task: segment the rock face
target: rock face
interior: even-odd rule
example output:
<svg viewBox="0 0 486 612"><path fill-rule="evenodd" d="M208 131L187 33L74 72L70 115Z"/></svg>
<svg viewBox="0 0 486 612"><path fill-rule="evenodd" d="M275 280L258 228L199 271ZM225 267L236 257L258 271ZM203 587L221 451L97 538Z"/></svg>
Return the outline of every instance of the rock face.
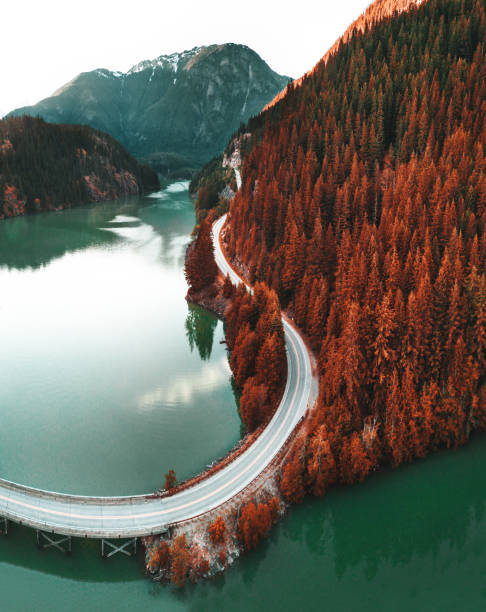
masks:
<svg viewBox="0 0 486 612"><path fill-rule="evenodd" d="M156 155L178 154L198 166L222 150L233 132L251 116L258 113L289 81L288 77L278 75L252 50L243 45L226 44L195 48L191 50L160 57L152 61L144 61L132 67L126 74L102 69L80 74L49 97L33 106L16 109L11 115L38 115L50 122L88 125L108 133L118 140L134 155L148 157Z"/></svg>

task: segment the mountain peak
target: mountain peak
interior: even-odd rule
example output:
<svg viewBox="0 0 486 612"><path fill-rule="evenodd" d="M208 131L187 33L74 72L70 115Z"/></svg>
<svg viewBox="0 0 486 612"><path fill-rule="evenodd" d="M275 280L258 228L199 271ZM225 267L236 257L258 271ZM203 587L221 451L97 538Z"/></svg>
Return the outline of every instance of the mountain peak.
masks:
<svg viewBox="0 0 486 612"><path fill-rule="evenodd" d="M160 55L154 59L141 61L125 72L116 72L101 68L80 74L49 97L35 105L14 110L11 115L38 115L51 122L86 124L113 135L135 155L144 156L158 154L182 156L191 162L191 166L205 162L223 149L229 137L243 121L256 114L288 83L288 78L275 73L257 53L246 46L232 43L193 47L188 50Z"/></svg>
<svg viewBox="0 0 486 612"><path fill-rule="evenodd" d="M144 60L131 67L126 74L134 74L150 68L157 68L157 67L169 69L176 73L180 67L185 65L188 61L201 52L201 51L207 47L197 47L191 48L193 49L161 55L152 60Z"/></svg>
<svg viewBox="0 0 486 612"><path fill-rule="evenodd" d="M159 68L168 69L175 73L183 69L189 70L201 59L215 52L221 52L227 50L237 49L256 56L257 54L245 45L234 43L224 43L222 44L215 44L204 46L196 46L191 49L180 52L174 52L170 54L163 54L152 60L144 60L136 64L129 69L126 74L134 74L149 69L154 69Z"/></svg>

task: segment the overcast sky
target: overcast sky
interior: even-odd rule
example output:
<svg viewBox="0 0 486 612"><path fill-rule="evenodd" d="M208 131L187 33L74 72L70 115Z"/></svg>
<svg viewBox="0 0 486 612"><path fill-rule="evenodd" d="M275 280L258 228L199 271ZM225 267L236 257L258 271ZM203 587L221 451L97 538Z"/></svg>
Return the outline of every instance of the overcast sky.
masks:
<svg viewBox="0 0 486 612"><path fill-rule="evenodd" d="M294 2L258 0L245 0L234 2L218 0L86 0L5 0L2 4L0 16L2 24L0 39L0 116L17 107L36 103L81 72L103 67L108 69L125 71L140 61L202 45L229 42L246 44L260 54L271 67L281 74L298 77L311 68L354 19L367 7L371 0L298 0Z"/></svg>

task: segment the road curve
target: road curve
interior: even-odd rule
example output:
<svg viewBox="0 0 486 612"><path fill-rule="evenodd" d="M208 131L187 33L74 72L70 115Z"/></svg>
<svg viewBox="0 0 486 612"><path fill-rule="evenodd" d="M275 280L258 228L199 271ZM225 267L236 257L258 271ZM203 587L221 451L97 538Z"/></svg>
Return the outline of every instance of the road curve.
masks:
<svg viewBox="0 0 486 612"><path fill-rule="evenodd" d="M288 376L282 401L271 421L256 441L230 464L206 479L185 490L167 498L154 498L149 495L142 495L127 497L90 497L69 495L35 489L0 479L0 516L31 527L63 535L97 538L138 537L163 532L169 525L195 517L213 509L235 496L244 489L266 468L282 447L305 412L311 393L312 375L309 354L302 339L295 329L284 320L288 365ZM223 274L229 274L234 283L238 283L242 280L234 271L224 257L219 240L221 230L226 218L226 214L213 225L213 235L216 260Z"/></svg>
<svg viewBox="0 0 486 612"><path fill-rule="evenodd" d="M242 182L241 176L240 172L238 168L234 168L235 175L236 179L237 187L238 191L241 188Z"/></svg>

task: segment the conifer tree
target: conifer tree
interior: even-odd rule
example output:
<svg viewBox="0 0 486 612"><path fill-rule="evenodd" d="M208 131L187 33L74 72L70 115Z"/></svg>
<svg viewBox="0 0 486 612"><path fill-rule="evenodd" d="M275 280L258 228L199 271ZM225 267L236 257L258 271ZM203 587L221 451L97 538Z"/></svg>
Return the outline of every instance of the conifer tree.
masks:
<svg viewBox="0 0 486 612"><path fill-rule="evenodd" d="M211 236L211 226L209 220L207 219L200 224L198 234L196 240L190 248L186 261L185 273L187 281L192 291L197 292L211 285L214 281L218 273L218 269L214 257L214 248Z"/></svg>

